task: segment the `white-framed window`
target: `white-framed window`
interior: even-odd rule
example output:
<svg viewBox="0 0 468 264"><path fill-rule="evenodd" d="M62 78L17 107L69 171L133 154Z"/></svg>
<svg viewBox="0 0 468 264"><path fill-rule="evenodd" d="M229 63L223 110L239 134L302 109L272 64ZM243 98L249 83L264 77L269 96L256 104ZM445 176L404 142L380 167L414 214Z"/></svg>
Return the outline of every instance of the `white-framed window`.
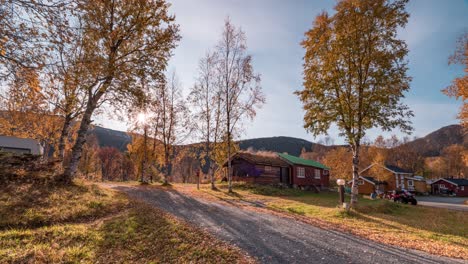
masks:
<svg viewBox="0 0 468 264"><path fill-rule="evenodd" d="M447 188L445 186L445 184L439 184L439 188L443 189Z"/></svg>
<svg viewBox="0 0 468 264"><path fill-rule="evenodd" d="M305 178L305 168L303 167L297 167L297 177L300 178Z"/></svg>
<svg viewBox="0 0 468 264"><path fill-rule="evenodd" d="M321 177L320 170L319 169L315 169L315 173L314 178L316 179L320 179Z"/></svg>
<svg viewBox="0 0 468 264"><path fill-rule="evenodd" d="M407 182L408 186L414 186L414 181L412 180L408 180Z"/></svg>
<svg viewBox="0 0 468 264"><path fill-rule="evenodd" d="M270 166L265 166L265 172L271 172L272 171L272 167Z"/></svg>
<svg viewBox="0 0 468 264"><path fill-rule="evenodd" d="M329 173L329 171L327 170L323 170L323 175L328 175Z"/></svg>
<svg viewBox="0 0 468 264"><path fill-rule="evenodd" d="M358 180L358 185L364 185L364 181L362 180Z"/></svg>
<svg viewBox="0 0 468 264"><path fill-rule="evenodd" d="M460 186L460 190L463 191L464 191L464 186Z"/></svg>

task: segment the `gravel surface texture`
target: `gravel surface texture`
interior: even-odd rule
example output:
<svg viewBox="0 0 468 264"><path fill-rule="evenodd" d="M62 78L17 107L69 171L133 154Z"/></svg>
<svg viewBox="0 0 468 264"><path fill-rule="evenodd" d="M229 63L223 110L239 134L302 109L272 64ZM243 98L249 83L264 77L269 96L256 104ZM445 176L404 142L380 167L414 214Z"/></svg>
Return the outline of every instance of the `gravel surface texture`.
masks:
<svg viewBox="0 0 468 264"><path fill-rule="evenodd" d="M135 198L142 200L154 206L162 209L178 217L206 230L222 240L229 242L239 247L262 263L400 263L468 263L467 261L436 256L422 252L381 244L354 236L349 234L331 230L326 230L298 221L289 218L239 207L188 196L179 192L153 188L129 186L121 186L114 184L108 184L107 186L124 192Z"/></svg>

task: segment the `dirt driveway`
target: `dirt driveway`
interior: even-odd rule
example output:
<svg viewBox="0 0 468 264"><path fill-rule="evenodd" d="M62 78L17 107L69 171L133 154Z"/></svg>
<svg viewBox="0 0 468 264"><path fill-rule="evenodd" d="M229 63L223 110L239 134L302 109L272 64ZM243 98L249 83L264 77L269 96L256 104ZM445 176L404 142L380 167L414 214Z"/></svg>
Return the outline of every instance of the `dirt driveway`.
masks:
<svg viewBox="0 0 468 264"><path fill-rule="evenodd" d="M245 209L239 207L187 196L177 191L169 191L155 188L128 186L121 186L109 183L107 186L127 193L132 197L139 199L151 204L206 230L221 239L236 245L255 257L262 263L423 263L427 264L434 263L467 263L460 260L456 260L443 257L434 256L418 251L398 248L377 243L339 232L321 229L292 219Z"/></svg>

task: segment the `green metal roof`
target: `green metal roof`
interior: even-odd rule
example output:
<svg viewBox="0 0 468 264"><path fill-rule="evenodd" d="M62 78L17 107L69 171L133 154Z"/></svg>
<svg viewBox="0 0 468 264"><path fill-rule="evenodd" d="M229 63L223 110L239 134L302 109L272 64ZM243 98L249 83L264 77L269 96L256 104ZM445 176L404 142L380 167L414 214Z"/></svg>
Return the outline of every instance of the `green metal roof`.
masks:
<svg viewBox="0 0 468 264"><path fill-rule="evenodd" d="M305 159L298 157L286 154L281 153L277 153L279 157L280 157L291 163L298 165L310 166L324 169L328 170L330 169L326 166L316 161L312 160Z"/></svg>

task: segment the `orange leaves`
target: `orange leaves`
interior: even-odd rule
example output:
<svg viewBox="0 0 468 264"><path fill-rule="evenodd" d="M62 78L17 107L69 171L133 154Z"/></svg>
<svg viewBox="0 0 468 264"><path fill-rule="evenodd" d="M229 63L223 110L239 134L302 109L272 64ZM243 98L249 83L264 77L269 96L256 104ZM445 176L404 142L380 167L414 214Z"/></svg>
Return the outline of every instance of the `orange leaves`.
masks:
<svg viewBox="0 0 468 264"><path fill-rule="evenodd" d="M468 99L468 32L459 37L457 43L457 47L453 55L449 59L449 64L464 64L465 68L465 75L454 79L452 85L442 90L445 94L451 97L455 97L457 99L461 98L463 102L458 118L460 119L463 126L468 127L468 103L466 102Z"/></svg>

